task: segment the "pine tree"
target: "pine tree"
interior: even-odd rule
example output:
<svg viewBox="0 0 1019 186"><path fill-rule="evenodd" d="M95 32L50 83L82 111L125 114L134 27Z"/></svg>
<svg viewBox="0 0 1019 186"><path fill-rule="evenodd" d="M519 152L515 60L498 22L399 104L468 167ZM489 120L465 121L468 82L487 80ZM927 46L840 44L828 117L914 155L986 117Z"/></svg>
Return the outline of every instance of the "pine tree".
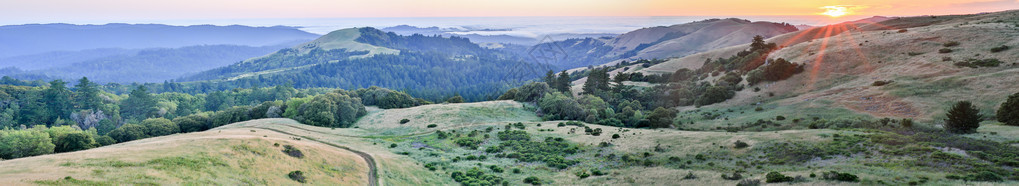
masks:
<svg viewBox="0 0 1019 186"><path fill-rule="evenodd" d="M757 36L754 36L751 45L751 52L754 51L756 51L766 49L767 45L765 42L763 37L759 35L755 35Z"/></svg>
<svg viewBox="0 0 1019 186"><path fill-rule="evenodd" d="M567 95L572 95L572 93L570 89L571 87L571 83L569 74L564 70L564 71L560 72L556 81L555 84L556 89L563 93Z"/></svg>
<svg viewBox="0 0 1019 186"><path fill-rule="evenodd" d="M1016 93L1010 96L1009 96L1006 102L1002 103L997 112L996 116L999 121L1005 123L1006 125L1019 126L1019 93Z"/></svg>
<svg viewBox="0 0 1019 186"><path fill-rule="evenodd" d="M102 102L101 98L99 96L100 91L95 83L91 82L85 77L84 77L79 80L79 83L75 87L75 94L74 99L78 109L84 110L93 109L98 109Z"/></svg>
<svg viewBox="0 0 1019 186"><path fill-rule="evenodd" d="M553 70L549 70L546 74L546 75L543 79L547 84L555 86L557 79Z"/></svg>
<svg viewBox="0 0 1019 186"><path fill-rule="evenodd" d="M144 86L137 86L139 87L131 91L128 98L123 100L121 103L121 113L125 118L138 120L139 121L149 117L157 111L155 98L147 92L147 88Z"/></svg>
<svg viewBox="0 0 1019 186"><path fill-rule="evenodd" d="M970 102L966 101L960 101L955 104L949 111L946 115L947 117L946 122L944 128L950 132L957 133L970 133L974 132L978 128L981 121L981 115L979 114L979 110L975 107Z"/></svg>
<svg viewBox="0 0 1019 186"><path fill-rule="evenodd" d="M71 101L71 96L72 92L68 90L66 86L66 82L58 79L50 82L50 87L45 90L44 93L43 99L46 103L46 107L51 115L49 115L50 119L47 121L53 121L58 118L65 117L69 117L71 110L72 106Z"/></svg>

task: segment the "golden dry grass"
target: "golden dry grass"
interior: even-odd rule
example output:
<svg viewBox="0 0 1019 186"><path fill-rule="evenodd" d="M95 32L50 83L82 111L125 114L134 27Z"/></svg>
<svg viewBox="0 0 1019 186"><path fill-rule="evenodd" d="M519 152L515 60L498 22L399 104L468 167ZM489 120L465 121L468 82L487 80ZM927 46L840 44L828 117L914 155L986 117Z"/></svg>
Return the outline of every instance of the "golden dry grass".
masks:
<svg viewBox="0 0 1019 186"><path fill-rule="evenodd" d="M292 140L289 135L263 130L252 132L250 128L234 128L150 138L82 151L55 154L10 160L0 162L0 182L4 185L19 185L35 183L76 184L72 182L49 182L61 180L65 177L102 184L120 185L129 184L176 184L275 185L292 185L298 183L289 179L286 175L291 171L300 170L304 172L310 185L367 185L367 167L363 160L351 152L310 141ZM292 145L303 152L306 157L300 158L290 157L282 152L283 145Z"/></svg>
<svg viewBox="0 0 1019 186"><path fill-rule="evenodd" d="M738 93L734 99L707 108L718 108L777 100L779 106L806 105L818 102L878 117L916 118L926 121L936 120L950 102L965 100L971 101L986 112L992 112L1002 100L1012 93L1019 92L1019 66L1014 64L1019 61L1019 53L1013 49L1019 47L1019 31L1015 25L1019 23L1019 10L969 16L904 18L893 20L886 25L874 24L840 24L781 35L767 40L787 47L772 53L769 58L784 58L795 63L806 64L805 72L783 81L758 85L762 90L754 93L748 89ZM699 67L705 59L730 56L747 47L737 46L697 54L676 59L641 70L646 73L661 73L672 72L680 68ZM962 68L954 66L955 62L971 59L993 59L1005 62L998 67ZM989 52L990 48L1002 45L1013 46L1011 50L995 53ZM871 84L878 81L893 80L891 84L878 87ZM906 26L921 26L909 28L903 33L898 33L897 28ZM959 46L946 47L941 44L959 41ZM953 49L951 53L938 53L943 48ZM773 92L777 97L761 96Z"/></svg>

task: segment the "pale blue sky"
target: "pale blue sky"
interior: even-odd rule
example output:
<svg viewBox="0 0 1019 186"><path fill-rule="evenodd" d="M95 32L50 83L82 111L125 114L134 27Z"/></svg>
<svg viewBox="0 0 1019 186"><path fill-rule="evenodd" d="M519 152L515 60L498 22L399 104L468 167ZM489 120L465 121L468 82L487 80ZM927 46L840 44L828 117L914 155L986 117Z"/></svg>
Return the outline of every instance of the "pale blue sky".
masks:
<svg viewBox="0 0 1019 186"><path fill-rule="evenodd" d="M824 11L820 7L838 5L850 7L851 15L924 15L972 13L1019 9L1019 0L766 0L569 0L510 0L506 1L486 0L163 0L159 1L147 0L2 0L0 8L0 24L46 23L57 22L139 22L157 20L247 19L256 18L325 18L348 17L468 17L491 16L726 16L753 15L817 15Z"/></svg>

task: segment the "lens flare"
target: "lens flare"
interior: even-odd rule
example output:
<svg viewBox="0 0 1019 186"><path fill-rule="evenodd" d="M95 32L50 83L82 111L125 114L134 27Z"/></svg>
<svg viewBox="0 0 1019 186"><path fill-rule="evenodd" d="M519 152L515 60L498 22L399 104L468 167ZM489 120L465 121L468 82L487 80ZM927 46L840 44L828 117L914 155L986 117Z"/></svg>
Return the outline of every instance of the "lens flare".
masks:
<svg viewBox="0 0 1019 186"><path fill-rule="evenodd" d="M819 8L827 10L826 11L820 14L826 15L832 17L839 17L848 14L848 8L843 6L825 6Z"/></svg>

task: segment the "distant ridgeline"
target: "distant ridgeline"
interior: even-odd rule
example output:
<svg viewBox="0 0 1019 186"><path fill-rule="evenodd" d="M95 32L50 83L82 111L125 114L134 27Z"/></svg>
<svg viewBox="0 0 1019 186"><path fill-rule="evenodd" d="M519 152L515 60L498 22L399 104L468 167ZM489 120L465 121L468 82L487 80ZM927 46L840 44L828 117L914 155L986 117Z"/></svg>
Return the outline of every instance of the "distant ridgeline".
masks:
<svg viewBox="0 0 1019 186"><path fill-rule="evenodd" d="M459 94L469 101L490 100L499 96L502 91L518 85L522 81L535 79L551 67L531 65L520 57L495 50L483 48L465 38L416 35L402 36L372 28L355 28L335 31L316 40L293 48L283 49L264 57L256 58L203 72L176 80L183 83L170 83L164 91L156 87L156 91L199 92L264 86L289 85L298 88L310 88L319 87L352 89L378 86L404 91L412 95L433 101L445 99L454 94ZM529 68L547 69L534 73L521 73L535 71Z"/></svg>

